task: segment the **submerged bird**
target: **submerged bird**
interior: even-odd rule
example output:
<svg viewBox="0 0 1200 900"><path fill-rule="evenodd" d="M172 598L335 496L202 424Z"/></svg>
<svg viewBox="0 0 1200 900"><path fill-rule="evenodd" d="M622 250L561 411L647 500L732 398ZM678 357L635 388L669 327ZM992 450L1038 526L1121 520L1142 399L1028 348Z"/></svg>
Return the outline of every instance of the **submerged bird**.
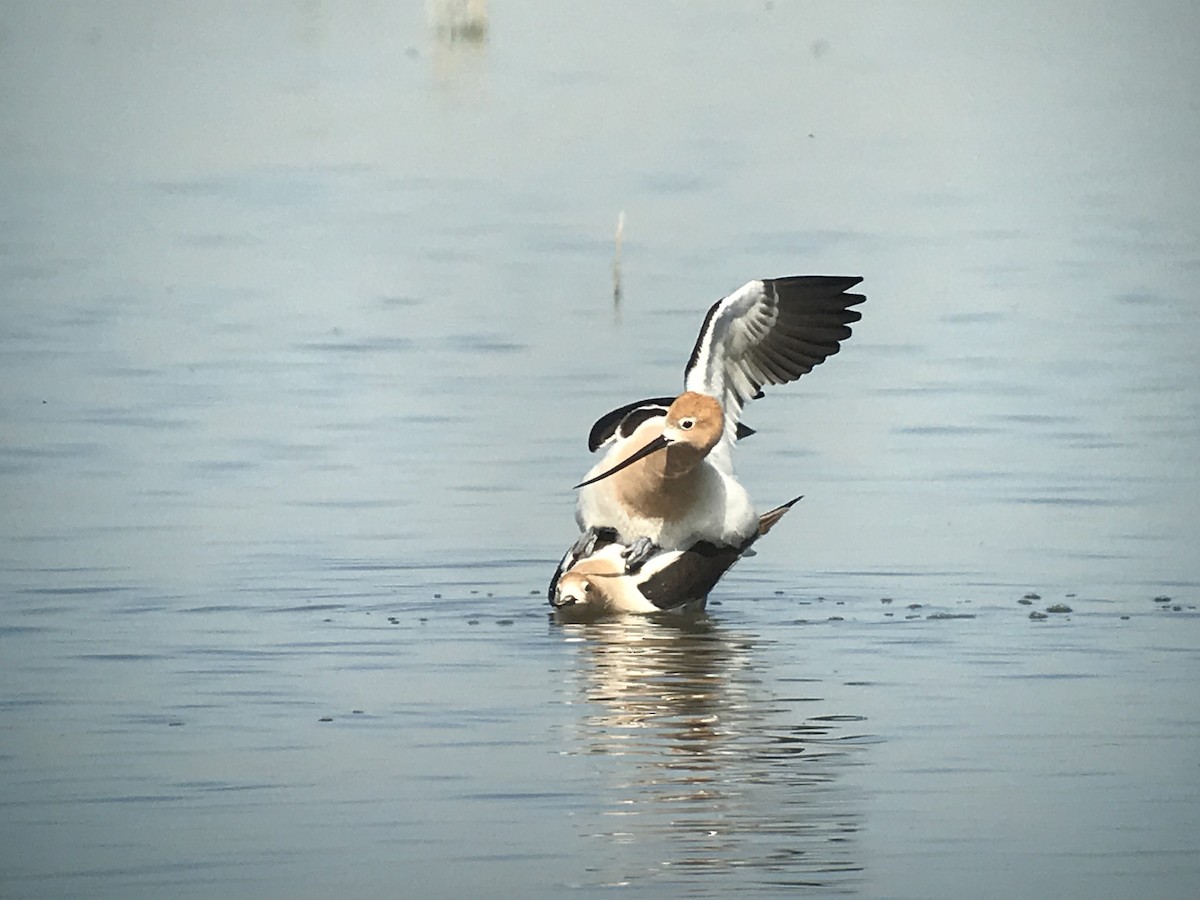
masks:
<svg viewBox="0 0 1200 900"><path fill-rule="evenodd" d="M561 562L549 589L553 600L557 578L606 542L624 545L625 571L632 574L658 551L686 551L700 542L736 551L757 535L758 518L750 497L733 473L732 448L738 438L754 433L739 422L745 403L760 396L763 385L793 382L836 352L862 314L850 308L864 302L865 296L846 292L863 279L858 277L796 276L752 281L710 307L685 369L684 394L630 403L599 418L589 434L589 450L610 449L579 485L576 518L583 533Z"/></svg>
<svg viewBox="0 0 1200 900"><path fill-rule="evenodd" d="M756 532L739 547L719 547L704 540L683 551L661 551L655 554L633 574L626 572L623 545L613 542L604 544L587 557L576 562L559 579L549 599L556 610L575 614L694 612L704 608L708 594L729 568L743 556L752 553L750 546L771 529L793 505L802 498L798 497L758 517Z"/></svg>

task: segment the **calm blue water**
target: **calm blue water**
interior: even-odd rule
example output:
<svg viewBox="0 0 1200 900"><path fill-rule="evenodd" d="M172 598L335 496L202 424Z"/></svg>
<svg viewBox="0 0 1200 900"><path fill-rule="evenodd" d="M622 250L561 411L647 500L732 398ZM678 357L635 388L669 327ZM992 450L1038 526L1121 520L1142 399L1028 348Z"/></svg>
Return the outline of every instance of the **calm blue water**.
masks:
<svg viewBox="0 0 1200 900"><path fill-rule="evenodd" d="M1200 474L1200 169L1200 15L1183 2L1142 10L1082 3L882 10L846 4L493 4L482 39L438 37L439 7L306 2L196 7L142 3L4 3L0 12L0 892L4 897L529 896L1192 897L1200 880L1200 700ZM556 625L546 614L544 583L574 532L570 486L590 464L583 441L594 417L624 401L674 391L706 306L750 278L806 272L864 275L864 317L840 356L746 411L759 434L739 450L739 474L764 508L803 492L804 501L720 586L701 621Z"/></svg>

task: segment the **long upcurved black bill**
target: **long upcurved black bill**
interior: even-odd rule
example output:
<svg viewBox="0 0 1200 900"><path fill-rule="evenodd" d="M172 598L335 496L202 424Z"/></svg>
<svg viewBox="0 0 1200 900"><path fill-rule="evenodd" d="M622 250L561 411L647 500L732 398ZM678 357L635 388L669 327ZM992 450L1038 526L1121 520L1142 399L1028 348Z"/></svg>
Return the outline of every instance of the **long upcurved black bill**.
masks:
<svg viewBox="0 0 1200 900"><path fill-rule="evenodd" d="M581 488L604 479L616 473L650 455L669 446L669 442L663 435L655 438L645 446L617 465L601 474L575 485L575 489Z"/></svg>

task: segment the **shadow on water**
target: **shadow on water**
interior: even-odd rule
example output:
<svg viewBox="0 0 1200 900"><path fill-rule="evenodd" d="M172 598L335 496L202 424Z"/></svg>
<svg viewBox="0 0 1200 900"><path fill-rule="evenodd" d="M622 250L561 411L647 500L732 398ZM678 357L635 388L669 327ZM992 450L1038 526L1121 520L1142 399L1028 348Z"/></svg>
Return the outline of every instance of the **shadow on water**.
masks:
<svg viewBox="0 0 1200 900"><path fill-rule="evenodd" d="M775 696L767 687L771 643L755 635L733 631L705 616L666 622L634 619L560 625L564 639L578 645L578 660L571 677L580 699L591 709L580 715L568 753L591 755L610 780L606 804L587 820L585 837L604 839L612 866L592 870L606 884L632 883L648 879L695 891L759 890L765 887L809 888L824 893L856 890L862 868L855 841L864 819L855 792L842 778L869 740L842 731L861 716L826 713L818 696Z"/></svg>

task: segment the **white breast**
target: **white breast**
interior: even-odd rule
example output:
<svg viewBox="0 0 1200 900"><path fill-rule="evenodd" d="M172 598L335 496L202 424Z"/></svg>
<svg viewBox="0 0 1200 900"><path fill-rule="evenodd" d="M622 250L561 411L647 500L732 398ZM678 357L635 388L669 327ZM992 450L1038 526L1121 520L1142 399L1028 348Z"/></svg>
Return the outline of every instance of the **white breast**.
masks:
<svg viewBox="0 0 1200 900"><path fill-rule="evenodd" d="M577 500L576 519L582 529L604 527L616 528L621 543L630 543L642 536L647 537L660 547L669 550L686 550L698 541L705 540L720 545L738 546L757 532L757 516L748 493L736 479L719 470L706 460L700 466L697 494L685 514L674 518L647 518L635 514L621 502L608 479L580 489ZM611 463L606 459L593 469L593 473L603 472Z"/></svg>

